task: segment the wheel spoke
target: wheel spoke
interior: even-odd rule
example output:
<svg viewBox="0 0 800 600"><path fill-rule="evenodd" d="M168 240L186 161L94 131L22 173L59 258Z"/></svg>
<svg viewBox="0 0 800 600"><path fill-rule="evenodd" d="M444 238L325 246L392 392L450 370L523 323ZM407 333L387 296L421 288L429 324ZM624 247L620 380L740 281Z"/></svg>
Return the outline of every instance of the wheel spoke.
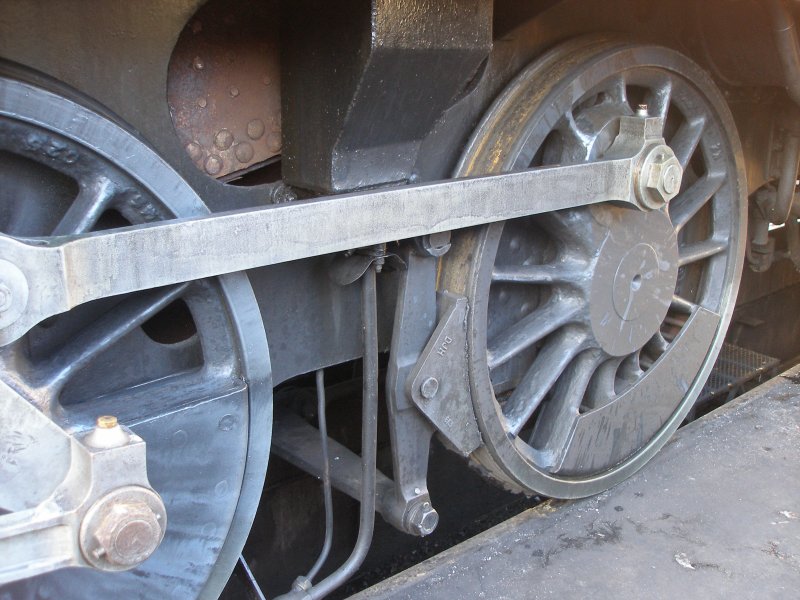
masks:
<svg viewBox="0 0 800 600"><path fill-rule="evenodd" d="M648 343L648 348L651 348L655 353L663 354L667 349L669 343L660 331L657 331Z"/></svg>
<svg viewBox="0 0 800 600"><path fill-rule="evenodd" d="M552 238L560 243L566 253L573 255L579 250L585 249L592 245L592 241L589 235L591 228L591 217L587 211L575 210L565 210L542 215L541 220L544 229Z"/></svg>
<svg viewBox="0 0 800 600"><path fill-rule="evenodd" d="M698 307L698 305L676 294L674 294L671 303L671 308L681 313L689 315L693 314Z"/></svg>
<svg viewBox="0 0 800 600"><path fill-rule="evenodd" d="M72 375L87 365L97 356L135 328L139 326L182 295L189 284L179 285L160 289L125 300L111 311L90 325L57 351L46 363L35 370L34 375L39 385L51 388L52 392L51 397L55 398L60 390L69 380Z"/></svg>
<svg viewBox="0 0 800 600"><path fill-rule="evenodd" d="M608 94L616 104L623 105L627 104L628 101L627 96L627 84L624 75L620 74L612 78L606 90Z"/></svg>
<svg viewBox="0 0 800 600"><path fill-rule="evenodd" d="M580 303L572 298L563 299L555 298L541 308L528 315L495 337L491 342L487 351L487 360L489 369L493 369L509 360L571 320L576 315L580 308Z"/></svg>
<svg viewBox="0 0 800 600"><path fill-rule="evenodd" d="M668 144L672 149L684 170L686 169L704 132L706 123L705 118L697 118L687 121L680 127Z"/></svg>
<svg viewBox="0 0 800 600"><path fill-rule="evenodd" d="M82 184L78 194L52 233L53 236L83 233L89 231L108 207L117 192L116 186L109 180L101 177L86 184Z"/></svg>
<svg viewBox="0 0 800 600"><path fill-rule="evenodd" d="M586 339L585 334L573 330L569 328L563 328L542 348L520 383L503 406L503 412L507 420L509 433L516 436L536 410L547 393L573 358L582 351Z"/></svg>
<svg viewBox="0 0 800 600"><path fill-rule="evenodd" d="M562 131L564 135L572 137L576 141L582 146L587 146L591 144L593 137L590 133L584 132L578 124L572 111L570 111L565 116L567 126L566 131Z"/></svg>
<svg viewBox="0 0 800 600"><path fill-rule="evenodd" d="M564 447L572 427L574 419L578 417L580 407L591 380L597 369L608 355L598 349L591 349L580 353L564 372L557 382L551 397L544 405L542 413L539 417L529 443L537 448L543 449L548 457L555 457L560 449Z"/></svg>
<svg viewBox="0 0 800 600"><path fill-rule="evenodd" d="M621 358L613 358L604 362L596 371L588 387L584 403L586 409L595 409L606 405L612 401L616 396L615 387L616 374L623 359Z"/></svg>
<svg viewBox="0 0 800 600"><path fill-rule="evenodd" d="M721 173L711 173L696 182L688 189L669 203L669 213L676 231L680 231L693 216L717 193L725 179L725 175Z"/></svg>
<svg viewBox="0 0 800 600"><path fill-rule="evenodd" d="M638 352L634 352L623 359L618 372L618 376L624 380L627 384L632 385L645 373L641 368Z"/></svg>
<svg viewBox="0 0 800 600"><path fill-rule="evenodd" d="M666 119L670 104L672 92L672 83L671 79L665 78L663 82L658 86L651 89L651 92L648 98L648 111L651 116Z"/></svg>
<svg viewBox="0 0 800 600"><path fill-rule="evenodd" d="M206 403L235 395L246 395L247 384L240 379L217 375L216 371L201 369L178 374L139 385L132 388L126 388L101 397L69 406L67 415L70 423L90 425L98 414L113 414L123 423L129 426L158 419L183 408Z"/></svg>
<svg viewBox="0 0 800 600"><path fill-rule="evenodd" d="M540 265L520 265L516 266L502 265L496 265L493 270L492 277L493 282L532 284L550 284L574 282L581 277L582 271L575 267L557 263L549 263Z"/></svg>
<svg viewBox="0 0 800 600"><path fill-rule="evenodd" d="M728 242L710 239L700 242L689 244L680 248L679 266L683 266L709 258L722 252L728 248Z"/></svg>

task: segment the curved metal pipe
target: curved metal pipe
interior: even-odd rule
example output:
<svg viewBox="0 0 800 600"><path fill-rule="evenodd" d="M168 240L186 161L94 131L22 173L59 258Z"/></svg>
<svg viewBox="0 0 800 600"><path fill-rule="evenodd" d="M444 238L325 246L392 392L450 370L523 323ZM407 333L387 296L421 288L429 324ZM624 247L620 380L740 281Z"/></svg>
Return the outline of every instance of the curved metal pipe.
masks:
<svg viewBox="0 0 800 600"><path fill-rule="evenodd" d="M800 40L798 36L794 19L783 0L771 0L769 6L773 28L774 38L779 55L783 73L784 85L790 97L796 104L800 105Z"/></svg>
<svg viewBox="0 0 800 600"><path fill-rule="evenodd" d="M315 563L305 578L310 582L314 579L327 559L332 545L333 531L333 512L329 455L326 416L326 405L324 381L324 368L316 371L316 385L318 405L318 418L321 441L323 470L322 475L325 516L325 535L322 549Z"/></svg>
<svg viewBox="0 0 800 600"><path fill-rule="evenodd" d="M800 158L800 136L787 131L785 137L777 191L774 204L769 211L768 217L771 222L777 225L785 223L790 215L794 199L798 172L798 162Z"/></svg>
<svg viewBox="0 0 800 600"><path fill-rule="evenodd" d="M378 339L376 274L374 262L362 277L362 321L364 341L363 372L362 427L362 480L359 530L355 546L347 560L335 571L317 584L305 590L294 590L281 596L277 600L319 600L344 583L351 577L363 562L371 544L373 535L376 504L376 477L378 402Z"/></svg>

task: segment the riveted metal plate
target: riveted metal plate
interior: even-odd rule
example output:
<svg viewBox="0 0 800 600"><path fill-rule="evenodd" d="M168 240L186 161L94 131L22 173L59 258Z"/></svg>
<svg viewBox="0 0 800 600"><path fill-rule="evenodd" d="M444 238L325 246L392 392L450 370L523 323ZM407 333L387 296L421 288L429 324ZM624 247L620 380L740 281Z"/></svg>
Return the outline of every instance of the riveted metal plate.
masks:
<svg viewBox="0 0 800 600"><path fill-rule="evenodd" d="M168 76L168 99L171 118L180 141L196 166L210 176L220 178L251 168L279 154L281 150L280 78L277 1L239 4L232 10L228 3L212 1L198 11L181 34L171 57Z"/></svg>

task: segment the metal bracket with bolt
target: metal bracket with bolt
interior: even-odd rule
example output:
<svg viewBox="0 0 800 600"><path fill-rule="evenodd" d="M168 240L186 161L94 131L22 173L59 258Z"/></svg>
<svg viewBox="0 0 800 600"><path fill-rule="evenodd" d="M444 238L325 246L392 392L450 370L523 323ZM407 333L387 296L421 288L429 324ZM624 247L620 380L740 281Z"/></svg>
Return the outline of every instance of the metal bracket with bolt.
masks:
<svg viewBox="0 0 800 600"><path fill-rule="evenodd" d="M459 375L465 373L468 358L466 332L467 301L465 297L445 292L439 295L440 317L438 324L407 381L407 393L417 407L458 451L467 456L481 445L481 437L472 407L469 386L466 378Z"/></svg>
<svg viewBox="0 0 800 600"><path fill-rule="evenodd" d="M166 529L167 519L165 505L146 479L146 443L111 416L98 417L95 429L74 434L67 432L0 381L0 440L20 440L16 452L0 455L0 469L5 481L0 497L0 506L12 512L0 516L0 556L4 557L0 572L0 585L66 567L89 567L105 571L119 571L133 568L149 558L161 543ZM52 459L52 464L46 465L47 477L23 483ZM49 494L42 496L42 488L50 484Z"/></svg>

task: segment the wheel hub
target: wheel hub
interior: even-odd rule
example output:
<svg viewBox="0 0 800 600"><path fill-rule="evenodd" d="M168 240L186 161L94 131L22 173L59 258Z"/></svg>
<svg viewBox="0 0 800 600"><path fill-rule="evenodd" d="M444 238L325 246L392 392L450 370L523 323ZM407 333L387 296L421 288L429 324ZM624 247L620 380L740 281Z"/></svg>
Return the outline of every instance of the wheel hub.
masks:
<svg viewBox="0 0 800 600"><path fill-rule="evenodd" d="M590 311L589 318L593 335L603 350L612 356L624 356L642 347L658 330L669 308L677 280L678 266L678 251L677 238L669 218L661 211L639 212L628 210L600 208L609 215L604 221L608 232L592 272L589 300Z"/></svg>

